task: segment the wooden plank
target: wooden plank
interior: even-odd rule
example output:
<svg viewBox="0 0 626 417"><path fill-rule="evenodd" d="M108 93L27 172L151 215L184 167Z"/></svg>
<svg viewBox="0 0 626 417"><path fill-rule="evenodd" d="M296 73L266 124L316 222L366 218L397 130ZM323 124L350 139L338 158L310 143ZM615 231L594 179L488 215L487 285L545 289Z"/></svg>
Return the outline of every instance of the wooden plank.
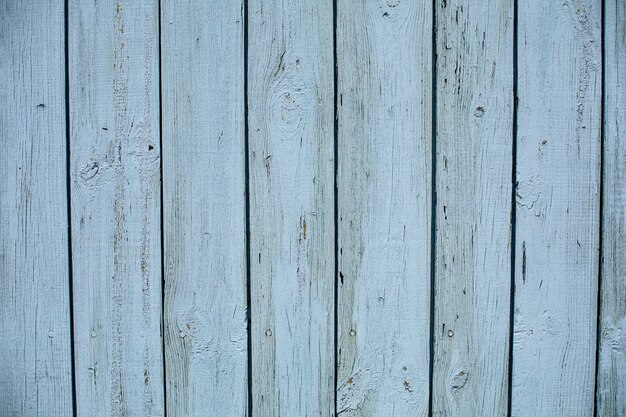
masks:
<svg viewBox="0 0 626 417"><path fill-rule="evenodd" d="M247 416L247 316L246 283L244 93L244 25L242 1L191 1L183 3L172 0L164 0L162 4L163 169L164 193L164 234L166 273L165 280L165 342L168 416L203 416L208 415Z"/></svg>
<svg viewBox="0 0 626 417"><path fill-rule="evenodd" d="M251 293L252 387L253 412L255 416L331 416L334 412L334 198L333 81L333 8L331 0L251 0L248 6L248 82L249 132Z"/></svg>
<svg viewBox="0 0 626 417"><path fill-rule="evenodd" d="M338 335L338 373L337 411L348 416L421 416L427 414L429 401L431 208L432 126L431 102L432 80L432 4L428 2L409 2L389 1L385 3L373 2L337 2L338 110L338 248L339 252Z"/></svg>
<svg viewBox="0 0 626 417"><path fill-rule="evenodd" d="M510 235L512 174L513 59L513 0L448 0L437 3L437 168L436 259L433 385L433 416L503 416L507 415L511 260Z"/></svg>
<svg viewBox="0 0 626 417"><path fill-rule="evenodd" d="M593 416L594 398L599 228L601 51L600 46L600 0L569 0L561 2L530 1L518 2L518 109L515 270L515 309L512 396L512 416Z"/></svg>
<svg viewBox="0 0 626 417"><path fill-rule="evenodd" d="M95 416L160 416L164 415L161 319L160 196L158 26L158 9L156 1L75 0L69 4L69 49L71 137L70 143L72 192L72 247L74 271L74 298L77 414Z"/></svg>
<svg viewBox="0 0 626 417"><path fill-rule="evenodd" d="M626 72L626 2L619 0L605 2L604 43L604 83L604 141L603 226L602 233L603 245L601 273L600 329L598 370L597 417L626 416L626 287L624 283L626 275L626 210L624 206L626 199L626 176L624 172L626 165L626 90L625 86Z"/></svg>
<svg viewBox="0 0 626 417"><path fill-rule="evenodd" d="M69 287L69 268L67 222L64 33L64 15L63 2L3 2L0 17L0 139L2 146L0 157L0 302L0 416L67 416L72 414L72 386Z"/></svg>

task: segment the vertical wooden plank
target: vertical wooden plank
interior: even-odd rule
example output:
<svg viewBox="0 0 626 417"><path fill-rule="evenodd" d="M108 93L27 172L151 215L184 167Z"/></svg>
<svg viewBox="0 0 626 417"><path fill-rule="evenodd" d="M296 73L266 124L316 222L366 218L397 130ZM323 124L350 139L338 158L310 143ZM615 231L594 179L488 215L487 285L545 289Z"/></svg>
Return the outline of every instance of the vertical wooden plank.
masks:
<svg viewBox="0 0 626 417"><path fill-rule="evenodd" d="M431 111L432 73L432 2L377 1L367 2L339 1L337 6L338 110L338 248L339 252L338 337L338 373L337 412L352 416L421 416L427 414L429 398L431 209L432 115Z"/></svg>
<svg viewBox="0 0 626 417"><path fill-rule="evenodd" d="M443 0L437 2L437 181L435 315L433 382L433 416L503 416L507 414L511 260L510 235L512 171L513 59L513 0Z"/></svg>
<svg viewBox="0 0 626 417"><path fill-rule="evenodd" d="M593 416L595 367L599 226L601 52L600 47L600 0L568 0L560 2L530 0L518 2L518 123L517 152L515 301L512 406L512 416Z"/></svg>
<svg viewBox="0 0 626 417"><path fill-rule="evenodd" d="M67 222L64 33L64 15L63 2L12 2L2 2L0 16L0 140L2 147L0 157L0 302L0 416L67 416L72 414L72 395L68 249Z"/></svg>
<svg viewBox="0 0 626 417"><path fill-rule="evenodd" d="M161 300L159 130L158 9L156 1L75 0L69 3L69 50L71 133L72 241L74 276L75 353L78 415L103 416L160 416L164 415L161 322Z"/></svg>
<svg viewBox="0 0 626 417"><path fill-rule="evenodd" d="M168 416L203 416L208 415L247 416L247 315L246 282L244 99L244 25L242 1L220 0L211 2L162 0L163 167L164 195L165 289L165 342Z"/></svg>
<svg viewBox="0 0 626 417"><path fill-rule="evenodd" d="M604 65L604 107L604 139L603 228L602 232L603 246L603 254L601 270L600 333L599 345L597 407L599 417L626 416L626 210L624 204L626 200L626 67L626 2L619 0L607 0L605 4L604 39Z"/></svg>
<svg viewBox="0 0 626 417"><path fill-rule="evenodd" d="M250 0L248 8L248 86L249 126L251 287L253 410L254 416L331 416L334 412L334 246L333 31L333 9L331 0Z"/></svg>

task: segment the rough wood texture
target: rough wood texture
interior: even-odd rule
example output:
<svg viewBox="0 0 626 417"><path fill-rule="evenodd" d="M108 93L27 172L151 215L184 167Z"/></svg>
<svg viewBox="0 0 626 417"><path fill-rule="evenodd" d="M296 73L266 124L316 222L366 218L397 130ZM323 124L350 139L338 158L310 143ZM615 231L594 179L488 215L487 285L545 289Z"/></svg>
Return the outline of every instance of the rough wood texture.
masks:
<svg viewBox="0 0 626 417"><path fill-rule="evenodd" d="M244 31L243 6L241 1L222 0L210 2L192 1L182 4L173 0L163 0L162 8L163 156L165 272L165 342L168 416L245 416L247 411L247 337L244 138Z"/></svg>
<svg viewBox="0 0 626 417"><path fill-rule="evenodd" d="M433 396L433 416L506 416L508 375L510 295L510 245L513 90L513 2L509 0L444 0L437 3L437 209L435 302Z"/></svg>
<svg viewBox="0 0 626 417"><path fill-rule="evenodd" d="M3 0L0 9L0 416L63 416L388 417L519 417L626 416L626 143L626 3L622 0L210 0L71 0L63 2Z"/></svg>
<svg viewBox="0 0 626 417"><path fill-rule="evenodd" d="M0 416L68 416L72 414L68 245L67 224L64 40L64 11L62 2L15 2L2 2L0 18L0 167Z"/></svg>
<svg viewBox="0 0 626 417"><path fill-rule="evenodd" d="M70 122L71 128L72 249L74 270L74 296L77 414L93 416L160 416L164 415L161 322L160 193L158 55L158 9L156 1L98 1L82 0L70 2L69 17Z"/></svg>
<svg viewBox="0 0 626 417"><path fill-rule="evenodd" d="M599 417L626 416L626 209L624 205L626 200L626 3L622 0L606 0L605 7L604 37L605 41L605 100L604 129L605 140L604 147L603 224L602 236L603 242L601 288L600 334L599 346L597 408Z"/></svg>
<svg viewBox="0 0 626 417"><path fill-rule="evenodd" d="M518 2L518 78L517 197L515 305L512 408L512 416L592 416L594 406L594 391L599 233L600 126L601 64L600 33L601 0L568 0L556 3L539 0Z"/></svg>
<svg viewBox="0 0 626 417"><path fill-rule="evenodd" d="M331 0L251 0L248 7L249 37L248 69L249 79L249 114L251 281L253 412L255 416L331 416L334 411L334 211L333 68L333 21Z"/></svg>
<svg viewBox="0 0 626 417"><path fill-rule="evenodd" d="M394 1L365 3L340 1L337 6L338 110L338 200L339 224L338 369L337 412L352 416L421 416L427 414L429 390L430 267L431 245L431 174L432 4L427 2Z"/></svg>

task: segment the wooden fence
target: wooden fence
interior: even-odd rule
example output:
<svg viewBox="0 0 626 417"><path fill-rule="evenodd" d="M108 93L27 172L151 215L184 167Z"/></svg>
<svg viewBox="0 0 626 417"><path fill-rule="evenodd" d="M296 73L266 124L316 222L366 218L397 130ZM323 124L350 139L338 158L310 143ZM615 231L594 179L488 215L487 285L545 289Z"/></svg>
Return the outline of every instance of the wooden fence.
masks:
<svg viewBox="0 0 626 417"><path fill-rule="evenodd" d="M0 416L206 416L291 417L344 415L354 417L427 416L626 416L626 2L622 0L215 0L1 0L0 9Z"/></svg>

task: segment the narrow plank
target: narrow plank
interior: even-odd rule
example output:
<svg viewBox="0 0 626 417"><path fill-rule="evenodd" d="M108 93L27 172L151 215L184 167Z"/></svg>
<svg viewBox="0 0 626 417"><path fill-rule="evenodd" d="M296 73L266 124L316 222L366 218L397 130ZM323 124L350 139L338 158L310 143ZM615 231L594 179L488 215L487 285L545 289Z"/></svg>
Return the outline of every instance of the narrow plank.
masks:
<svg viewBox="0 0 626 417"><path fill-rule="evenodd" d="M518 2L518 111L515 270L515 309L512 396L512 416L593 416L594 398L599 228L601 51L600 46L600 0L570 0L559 2L529 1Z"/></svg>
<svg viewBox="0 0 626 417"><path fill-rule="evenodd" d="M254 416L331 416L334 412L334 180L333 99L333 8L331 0L250 0L248 8L248 70L250 218L251 287L253 410Z"/></svg>
<svg viewBox="0 0 626 417"><path fill-rule="evenodd" d="M93 416L164 416L161 322L160 189L158 58L158 9L156 1L75 0L69 4L70 139L72 205L72 247L74 271L74 298L77 414Z"/></svg>
<svg viewBox="0 0 626 417"><path fill-rule="evenodd" d="M427 416L429 392L430 322L432 115L431 111L432 69L432 2L354 2L342 1L337 4L338 110L338 248L339 252L338 335L338 378L337 411L348 416Z"/></svg>
<svg viewBox="0 0 626 417"><path fill-rule="evenodd" d="M610 0L605 3L604 39L605 73L604 102L605 108L604 121L604 141L603 227L602 234L603 244L601 286L600 336L599 345L597 408L599 417L626 416L626 287L624 283L626 275L626 211L624 205L626 198L626 176L624 172L626 165L626 90L625 86L626 74L626 2L619 0Z"/></svg>
<svg viewBox="0 0 626 417"><path fill-rule="evenodd" d="M164 247L166 271L164 312L165 316L166 387L168 416L247 416L247 317L246 284L244 99L244 26L242 1L223 0L208 2L163 0L162 5L162 40Z"/></svg>
<svg viewBox="0 0 626 417"><path fill-rule="evenodd" d="M444 0L437 3L437 181L435 315L433 378L433 416L507 416L508 376L511 256L510 234L512 173L513 45L513 0Z"/></svg>
<svg viewBox="0 0 626 417"><path fill-rule="evenodd" d="M68 255L66 169L64 8L62 1L22 2L2 2L0 16L0 140L2 147L0 157L0 292L0 416L70 416L72 412L72 386L69 287L69 259Z"/></svg>

